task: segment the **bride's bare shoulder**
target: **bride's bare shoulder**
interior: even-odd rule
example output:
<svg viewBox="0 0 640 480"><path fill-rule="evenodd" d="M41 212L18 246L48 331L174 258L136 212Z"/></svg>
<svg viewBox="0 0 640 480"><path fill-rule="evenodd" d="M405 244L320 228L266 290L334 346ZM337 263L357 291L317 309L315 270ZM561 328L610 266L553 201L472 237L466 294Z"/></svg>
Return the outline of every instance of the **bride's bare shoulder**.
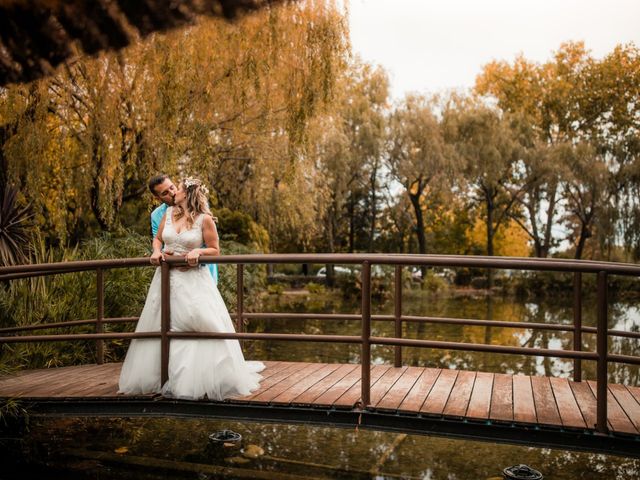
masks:
<svg viewBox="0 0 640 480"><path fill-rule="evenodd" d="M215 224L214 217L211 216L213 215L208 214L204 213L206 214L202 214L202 222L203 226L211 228L215 228Z"/></svg>

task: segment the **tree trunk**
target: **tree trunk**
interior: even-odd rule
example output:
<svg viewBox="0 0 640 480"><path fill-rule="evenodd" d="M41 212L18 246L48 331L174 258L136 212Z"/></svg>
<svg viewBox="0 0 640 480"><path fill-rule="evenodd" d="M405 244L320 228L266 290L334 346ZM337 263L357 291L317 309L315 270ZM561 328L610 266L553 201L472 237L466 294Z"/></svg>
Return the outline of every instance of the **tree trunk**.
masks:
<svg viewBox="0 0 640 480"><path fill-rule="evenodd" d="M541 237L537 227L536 211L539 204L537 193L532 192L532 197L535 193L536 196L535 200L531 200L526 206L528 212L531 225L531 229L530 236L532 238L534 245L534 253L536 257L542 257L543 247Z"/></svg>
<svg viewBox="0 0 640 480"><path fill-rule="evenodd" d="M6 142L4 129L0 126L0 192L4 192L8 182L8 177L7 179L8 171L8 163L6 157L4 153L3 147Z"/></svg>
<svg viewBox="0 0 640 480"><path fill-rule="evenodd" d="M558 187L557 182L553 182L549 188L549 204L547 210L547 217L544 235L544 241L542 247L541 257L546 258L549 254L551 246L552 236L552 228L554 224L554 216L557 199L557 191Z"/></svg>
<svg viewBox="0 0 640 480"><path fill-rule="evenodd" d="M348 210L349 214L349 226L348 249L348 253L354 253L355 233L355 202L352 194L350 197Z"/></svg>
<svg viewBox="0 0 640 480"><path fill-rule="evenodd" d="M377 178L377 174L378 166L377 168L377 161L376 164L372 171L370 178L370 191L371 195L370 200L370 224L368 252L373 252L373 248L375 229L377 213L377 208L376 204L377 200L376 195Z"/></svg>
<svg viewBox="0 0 640 480"><path fill-rule="evenodd" d="M335 212L330 212L329 226L328 231L328 244L330 253L335 253L335 232L337 229L335 223L335 219L336 217ZM326 286L331 287L335 286L335 278L333 264L326 264L326 277L325 275Z"/></svg>
<svg viewBox="0 0 640 480"><path fill-rule="evenodd" d="M545 254L544 257L543 257L544 251L544 250L541 243L540 242L539 238L534 238L534 254L537 258L545 258L546 256Z"/></svg>
<svg viewBox="0 0 640 480"><path fill-rule="evenodd" d="M584 251L584 247L587 239L592 235L586 223L582 223L578 243L576 247L575 255L575 259L581 259Z"/></svg>
<svg viewBox="0 0 640 480"><path fill-rule="evenodd" d="M493 243L494 237L493 220L494 208L493 201L490 195L487 195L487 202L486 200L487 208L487 256L494 256L494 247ZM493 286L493 269L488 269L487 276L487 285L490 290Z"/></svg>
<svg viewBox="0 0 640 480"><path fill-rule="evenodd" d="M420 204L420 195L410 195L411 202L414 208L414 212L416 217L416 231L418 243L418 249L420 254L426 254L426 239L424 229L424 220Z"/></svg>
<svg viewBox="0 0 640 480"><path fill-rule="evenodd" d="M414 208L414 212L416 217L416 232L418 243L418 249L420 254L426 254L426 240L424 228L424 220L420 204L421 193L421 189L418 189L418 194L413 194L409 193L410 200ZM426 266L420 266L423 280L426 278L426 273L427 269Z"/></svg>

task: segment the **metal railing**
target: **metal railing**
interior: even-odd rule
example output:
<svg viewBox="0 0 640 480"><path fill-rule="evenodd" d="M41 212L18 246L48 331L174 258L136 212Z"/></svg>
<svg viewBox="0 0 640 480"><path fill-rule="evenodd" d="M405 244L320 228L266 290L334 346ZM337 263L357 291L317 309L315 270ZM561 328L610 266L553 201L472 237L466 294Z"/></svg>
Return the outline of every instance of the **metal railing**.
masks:
<svg viewBox="0 0 640 480"><path fill-rule="evenodd" d="M402 366L402 347L413 347L568 358L574 361L574 381L582 381L582 360L596 361L597 432L607 433L607 370L610 362L640 365L640 357L636 356L612 354L608 352L608 336L640 338L640 333L608 329L608 278L611 274L640 277L640 265L619 263L552 259L432 255L366 254L268 254L264 255L237 255L200 258L201 263L237 264L237 302L235 315L236 333L202 332L171 332L169 282L170 268L185 265L185 260L170 258L161 264L161 328L159 332L104 332L104 324L136 321L137 317L104 318L104 270L117 268L149 266L148 258L83 261L0 267L0 282L29 277L95 270L97 278L97 313L94 319L23 326L0 329L0 343L87 340L95 340L97 364L104 363L104 340L120 339L159 338L161 345L161 382L168 380L169 346L172 338L262 340L348 343L361 345L361 405L363 409L370 405L371 345L394 346L394 367ZM534 270L562 272L573 272L573 325L402 315L402 268L407 265L434 267ZM278 263L355 264L361 266L361 314L247 313L244 309L244 266L248 264L273 264ZM573 332L573 350L562 350L402 338L402 326L407 322L421 322L565 331ZM244 321L261 318L355 320L361 322L361 335L321 335L270 333L244 333ZM394 315L371 315L371 265L394 265ZM597 275L597 327L587 327L582 325L582 273ZM95 334L7 335L26 331L83 325L95 324ZM371 321L394 321L394 337L371 337ZM582 351L582 333L597 334L596 352Z"/></svg>

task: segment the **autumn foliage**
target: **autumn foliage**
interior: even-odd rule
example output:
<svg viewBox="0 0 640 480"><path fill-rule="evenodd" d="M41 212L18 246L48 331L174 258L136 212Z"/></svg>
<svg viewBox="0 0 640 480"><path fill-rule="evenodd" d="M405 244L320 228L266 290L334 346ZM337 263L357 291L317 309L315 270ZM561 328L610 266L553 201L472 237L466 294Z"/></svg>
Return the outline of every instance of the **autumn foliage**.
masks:
<svg viewBox="0 0 640 480"><path fill-rule="evenodd" d="M153 200L145 188L147 177L162 170L176 178L196 174L210 184L213 210L220 213L222 234L270 251L366 251L541 256L557 254L586 258L637 259L640 255L640 52L635 45L620 45L602 59L594 58L582 43L565 43L543 64L521 58L487 64L477 78L474 91L428 97L414 94L393 102L389 95L389 79L382 68L367 64L351 54L345 12L331 2L298 2L267 8L234 23L204 17L193 27L151 36L120 51L80 58L59 68L53 76L25 85L13 85L0 89L0 187L19 189L18 204L31 205L37 227L49 245L74 245L103 231L117 234L133 230L146 236Z"/></svg>

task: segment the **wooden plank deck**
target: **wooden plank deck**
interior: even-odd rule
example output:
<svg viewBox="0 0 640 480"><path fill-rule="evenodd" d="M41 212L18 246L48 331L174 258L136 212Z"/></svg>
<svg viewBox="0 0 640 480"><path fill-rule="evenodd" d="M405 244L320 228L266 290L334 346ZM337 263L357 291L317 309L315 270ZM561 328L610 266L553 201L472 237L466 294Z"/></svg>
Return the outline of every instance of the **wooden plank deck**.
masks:
<svg viewBox="0 0 640 480"><path fill-rule="evenodd" d="M579 432L595 429L597 384L593 381L578 383L559 378L498 374L417 367L395 367L376 365L371 370L371 405L367 410L388 413L418 415L464 421L468 420L527 426L537 425ZM284 362L267 362L260 388L251 395L228 399L223 403L243 405L251 404L284 407L309 407L321 409L356 409L360 400L360 365ZM14 398L31 400L128 399L116 392L121 363L100 364L27 371L11 376L0 377L0 398ZM610 384L608 390L608 422L612 433L638 437L640 433L640 387ZM158 394L134 397L158 401Z"/></svg>

